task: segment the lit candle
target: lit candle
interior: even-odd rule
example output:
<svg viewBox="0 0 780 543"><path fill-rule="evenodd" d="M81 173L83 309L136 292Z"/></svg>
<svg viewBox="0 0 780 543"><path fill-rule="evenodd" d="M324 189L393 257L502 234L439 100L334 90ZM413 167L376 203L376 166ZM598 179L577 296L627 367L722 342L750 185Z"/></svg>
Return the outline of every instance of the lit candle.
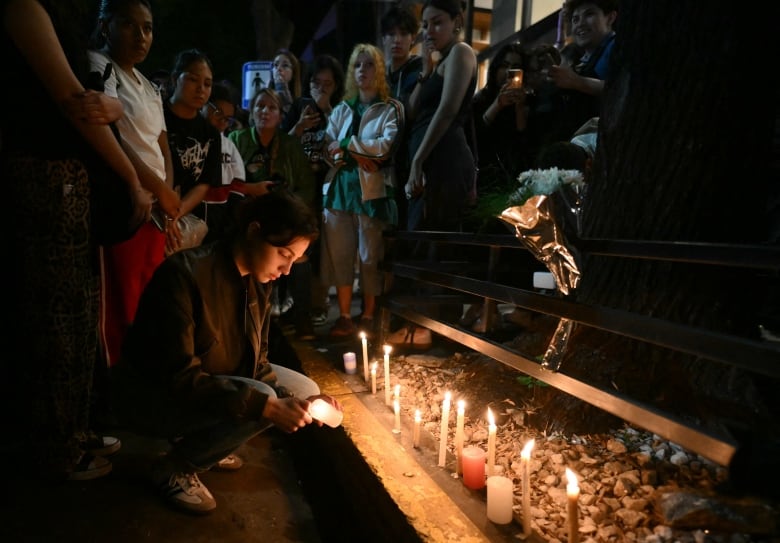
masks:
<svg viewBox="0 0 780 543"><path fill-rule="evenodd" d="M488 429L489 430L488 437L487 473L488 477L494 475L496 444L496 433L497 429L492 411L488 407L488 420L489 424Z"/></svg>
<svg viewBox="0 0 780 543"><path fill-rule="evenodd" d="M347 374L352 374L356 373L356 358L354 352L347 352L343 354L344 367Z"/></svg>
<svg viewBox="0 0 780 543"><path fill-rule="evenodd" d="M455 440L455 444L457 460L457 473L462 475L462 453L464 438L464 425L465 403L464 399L457 402L457 416Z"/></svg>
<svg viewBox="0 0 780 543"><path fill-rule="evenodd" d="M394 388L394 394L393 398L396 399L400 399L400 390L401 386L400 384L396 384Z"/></svg>
<svg viewBox="0 0 780 543"><path fill-rule="evenodd" d="M416 409L414 419L413 444L413 448L419 448L420 437L421 417L420 409Z"/></svg>
<svg viewBox="0 0 780 543"><path fill-rule="evenodd" d="M512 510L513 500L513 487L511 479L501 476L489 476L487 479L487 516L489 520L497 524L509 524L512 520L513 514Z"/></svg>
<svg viewBox="0 0 780 543"><path fill-rule="evenodd" d="M530 519L531 515L530 508L530 458L531 452L535 444L535 440L533 439L526 443L521 452L522 482L522 498L523 520L523 533L526 538L531 535L531 528Z"/></svg>
<svg viewBox="0 0 780 543"><path fill-rule="evenodd" d="M361 331L360 335L362 343L362 351L364 366L364 379L367 383L369 379L368 351L367 353L367 336L365 332Z"/></svg>
<svg viewBox="0 0 780 543"><path fill-rule="evenodd" d="M389 354L393 348L388 345L384 345L384 371L385 393L385 404L388 406L392 405L391 401L390 382L390 377Z"/></svg>
<svg viewBox="0 0 780 543"><path fill-rule="evenodd" d="M371 368L371 380L372 394L375 395L376 393L376 382L377 366L377 362L373 362Z"/></svg>
<svg viewBox="0 0 780 543"><path fill-rule="evenodd" d="M396 397L393 401L394 412L395 422L393 433L399 434L401 432L400 411L400 400Z"/></svg>
<svg viewBox="0 0 780 543"><path fill-rule="evenodd" d="M463 469L463 483L469 488L476 490L483 488L485 485L485 452L482 448L474 446L470 446L463 449L462 463Z"/></svg>
<svg viewBox="0 0 780 543"><path fill-rule="evenodd" d="M566 467L568 507L568 520L569 534L568 543L578 543L579 539L578 532L578 504L579 488L577 478L574 472Z"/></svg>
<svg viewBox="0 0 780 543"><path fill-rule="evenodd" d="M446 391L442 407L442 414L440 434L440 442L438 463L439 467L444 467L446 462L446 451L450 409L451 395L449 391Z"/></svg>

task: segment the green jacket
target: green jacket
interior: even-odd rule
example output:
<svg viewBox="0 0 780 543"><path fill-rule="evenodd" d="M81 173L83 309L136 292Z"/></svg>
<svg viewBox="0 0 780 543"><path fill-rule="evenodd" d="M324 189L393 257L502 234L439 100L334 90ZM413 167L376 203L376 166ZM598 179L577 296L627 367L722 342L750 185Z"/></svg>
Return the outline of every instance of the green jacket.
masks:
<svg viewBox="0 0 780 543"><path fill-rule="evenodd" d="M277 129L276 134L267 149L261 148L256 131L253 127L231 132L228 136L236 145L245 165L247 182L256 182L268 180L282 180L290 190L318 209L321 196L317 192L316 181L300 140Z"/></svg>

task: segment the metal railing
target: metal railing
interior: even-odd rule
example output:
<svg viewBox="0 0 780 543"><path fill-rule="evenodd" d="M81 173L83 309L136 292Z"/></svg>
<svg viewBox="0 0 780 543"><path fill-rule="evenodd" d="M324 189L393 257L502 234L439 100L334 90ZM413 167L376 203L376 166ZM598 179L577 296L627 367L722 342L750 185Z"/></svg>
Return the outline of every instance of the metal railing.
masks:
<svg viewBox="0 0 780 543"><path fill-rule="evenodd" d="M406 242L469 245L487 247L490 256L484 265L488 281L441 270L443 266L428 262L414 262L388 259L383 266L395 277L404 278L418 284L442 287L449 293L425 300L391 291L380 298L384 333L391 312L433 331L599 408L629 423L653 432L721 465L727 465L736 450L736 443L732 437L699 427L683 418L627 396L610 388L595 386L570 377L563 372L553 372L543 368L539 362L487 337L432 317L417 308L426 303L431 304L477 296L493 302L511 304L536 312L567 319L595 328L680 352L719 362L772 378L780 378L780 344L743 338L621 310L597 306L501 284L492 280L502 249L526 250L514 235L485 235L464 233L399 231L387 235L394 243ZM577 249L583 253L620 258L647 259L780 271L780 248L761 246L744 246L717 244L585 239L577 241Z"/></svg>

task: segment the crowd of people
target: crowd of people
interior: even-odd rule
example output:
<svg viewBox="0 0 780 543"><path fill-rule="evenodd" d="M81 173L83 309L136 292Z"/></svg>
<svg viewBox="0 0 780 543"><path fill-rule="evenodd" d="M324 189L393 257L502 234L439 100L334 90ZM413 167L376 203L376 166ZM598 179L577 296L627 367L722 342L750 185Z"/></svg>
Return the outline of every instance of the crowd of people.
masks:
<svg viewBox="0 0 780 543"><path fill-rule="evenodd" d="M140 433L169 439L172 448L153 470L153 478L168 503L195 514L215 509L216 501L197 476L206 469L240 469L236 448L271 426L289 433L314 422L307 408L316 397L341 407L306 376L269 356L269 344L283 314L288 314L298 340L315 339L313 326L325 324L331 287L335 290L339 316L327 334L334 339L375 332L377 299L393 282L379 267L387 249L384 234L388 229L462 231L485 183L507 183L535 163L545 146L574 138L580 127L598 116L617 14L617 0L566 0L563 11L571 29L565 53L553 46L506 45L491 59L486 86L478 90L478 55L463 39L465 3L459 0L425 0L419 15L409 7L392 6L381 19L381 44L357 43L345 63L325 53L305 67L289 49L278 49L273 60L273 79L255 93L245 111L230 83L215 81L209 55L198 49L181 50L170 69L144 74L138 68L153 45L153 15L150 0L102 0L91 34L77 24L81 1L3 0L3 62L15 85L9 87L13 106L0 112L0 169L14 203L5 215L13 289L11 303L5 304L9 352L25 353L25 364L4 364L9 405L25 407L14 423L23 448L46 479L85 480L111 472L110 456L122 446L117 438L98 433L100 415L113 408L118 423ZM398 347L427 348L432 342L431 331L403 324L387 340ZM105 210L122 225L120 239L106 242L94 232ZM207 226L204 240L191 243L185 231L190 216ZM46 114L46 131L28 122L24 115L34 109ZM103 200L97 184L108 184L122 206ZM360 285L361 313L351 315L355 280ZM442 248L432 248L420 258L442 258ZM98 75L100 90L86 85Z"/></svg>

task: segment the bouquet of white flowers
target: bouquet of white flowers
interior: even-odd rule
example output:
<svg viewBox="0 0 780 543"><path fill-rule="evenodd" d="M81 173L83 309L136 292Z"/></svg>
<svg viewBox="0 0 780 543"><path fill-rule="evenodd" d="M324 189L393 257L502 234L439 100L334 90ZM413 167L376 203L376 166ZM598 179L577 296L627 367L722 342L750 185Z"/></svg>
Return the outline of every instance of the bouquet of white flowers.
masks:
<svg viewBox="0 0 780 543"><path fill-rule="evenodd" d="M582 172L575 170L563 170L555 168L541 170L529 170L520 174L518 178L520 185L510 196L507 203L511 206L523 205L531 197L537 195L549 195L569 185L577 194L584 188L585 184Z"/></svg>

